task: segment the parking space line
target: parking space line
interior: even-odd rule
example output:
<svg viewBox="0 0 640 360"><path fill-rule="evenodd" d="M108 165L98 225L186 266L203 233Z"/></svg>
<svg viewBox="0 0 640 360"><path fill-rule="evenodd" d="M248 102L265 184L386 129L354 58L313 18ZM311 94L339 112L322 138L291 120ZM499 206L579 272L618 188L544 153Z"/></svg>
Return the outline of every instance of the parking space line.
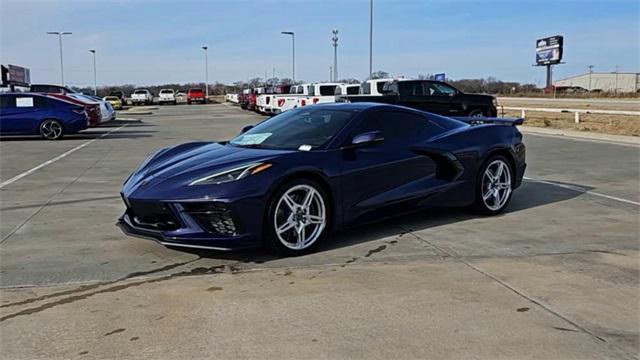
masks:
<svg viewBox="0 0 640 360"><path fill-rule="evenodd" d="M616 201L634 205L640 206L640 202L630 200L609 195L604 194L592 191L582 187L568 184L557 183L557 182L543 180L526 177L524 177L524 180L531 181L554 186L569 190L576 191L574 192L584 193Z"/></svg>
<svg viewBox="0 0 640 360"><path fill-rule="evenodd" d="M99 136L99 137L89 141L77 146L54 158L42 163L37 166L1 183L0 184L0 189L17 181L35 172L40 169L45 167L87 146L91 144L99 139L103 138L127 126L126 124L111 130L106 133Z"/></svg>

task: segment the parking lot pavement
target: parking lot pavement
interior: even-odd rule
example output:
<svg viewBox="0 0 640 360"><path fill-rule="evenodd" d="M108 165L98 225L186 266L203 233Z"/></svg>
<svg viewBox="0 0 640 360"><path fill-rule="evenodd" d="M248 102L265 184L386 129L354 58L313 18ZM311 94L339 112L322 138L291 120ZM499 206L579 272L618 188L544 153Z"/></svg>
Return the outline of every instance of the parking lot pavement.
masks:
<svg viewBox="0 0 640 360"><path fill-rule="evenodd" d="M226 139L262 118L228 105L164 106L138 121L119 121L55 143L31 139L1 139L0 163L2 184L87 142L92 142L2 187L0 265L2 296L0 307L0 336L4 358L111 358L123 356L143 358L227 358L238 357L263 358L425 358L634 358L640 349L639 272L639 149L634 146L527 135L529 179L516 191L508 212L500 217L481 218L456 209L434 209L335 234L315 254L294 258L276 258L256 250L236 253L182 252L123 235L113 224L123 209L118 193L123 180L154 148L189 141Z"/></svg>

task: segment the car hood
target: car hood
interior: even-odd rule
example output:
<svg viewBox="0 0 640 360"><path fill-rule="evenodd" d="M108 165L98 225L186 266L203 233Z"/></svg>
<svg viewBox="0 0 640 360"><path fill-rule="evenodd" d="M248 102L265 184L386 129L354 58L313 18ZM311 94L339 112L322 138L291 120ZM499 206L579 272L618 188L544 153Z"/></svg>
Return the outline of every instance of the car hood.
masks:
<svg viewBox="0 0 640 360"><path fill-rule="evenodd" d="M189 143L162 149L150 157L125 183L125 192L133 192L142 185L151 185L170 182L172 187L184 187L199 178L227 169L247 163L266 161L285 154L293 152L289 150L276 150L244 148L217 143L203 142Z"/></svg>

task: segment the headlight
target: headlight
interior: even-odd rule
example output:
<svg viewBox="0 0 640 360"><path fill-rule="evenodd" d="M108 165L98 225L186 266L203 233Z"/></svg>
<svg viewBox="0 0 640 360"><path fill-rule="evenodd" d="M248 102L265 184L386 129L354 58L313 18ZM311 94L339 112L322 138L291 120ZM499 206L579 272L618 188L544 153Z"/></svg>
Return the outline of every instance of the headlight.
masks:
<svg viewBox="0 0 640 360"><path fill-rule="evenodd" d="M241 166L226 170L195 180L189 184L189 186L196 185L205 185L226 183L239 180L263 171L271 167L271 163L260 162L256 163L246 164Z"/></svg>

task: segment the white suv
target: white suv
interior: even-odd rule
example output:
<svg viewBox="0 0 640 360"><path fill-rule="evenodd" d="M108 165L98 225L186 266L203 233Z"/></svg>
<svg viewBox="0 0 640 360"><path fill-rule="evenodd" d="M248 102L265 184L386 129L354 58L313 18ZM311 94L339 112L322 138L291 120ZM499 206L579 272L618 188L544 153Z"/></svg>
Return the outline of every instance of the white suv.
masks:
<svg viewBox="0 0 640 360"><path fill-rule="evenodd" d="M175 91L172 89L161 89L159 93L159 98L158 100L159 104L164 104L168 103L176 105L175 104L177 103L175 95Z"/></svg>

